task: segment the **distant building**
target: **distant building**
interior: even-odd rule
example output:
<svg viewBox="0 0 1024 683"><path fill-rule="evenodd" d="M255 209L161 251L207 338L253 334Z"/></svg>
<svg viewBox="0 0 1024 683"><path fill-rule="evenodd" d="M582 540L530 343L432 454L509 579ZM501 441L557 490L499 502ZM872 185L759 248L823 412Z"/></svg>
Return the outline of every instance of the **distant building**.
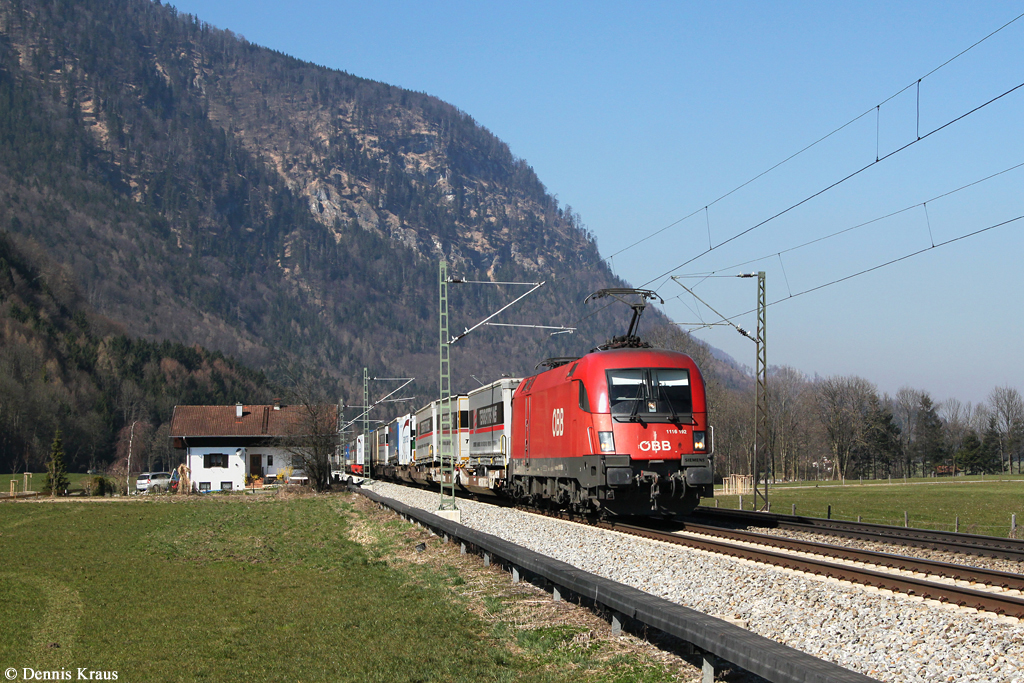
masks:
<svg viewBox="0 0 1024 683"><path fill-rule="evenodd" d="M268 482L293 463L287 447L300 441L307 415L303 406L287 406L276 402L272 405L198 406L175 406L169 433L175 449L185 450L185 458L195 489L201 492L235 490L244 488L246 474L264 478ZM292 480L303 477L302 471L294 471Z"/></svg>

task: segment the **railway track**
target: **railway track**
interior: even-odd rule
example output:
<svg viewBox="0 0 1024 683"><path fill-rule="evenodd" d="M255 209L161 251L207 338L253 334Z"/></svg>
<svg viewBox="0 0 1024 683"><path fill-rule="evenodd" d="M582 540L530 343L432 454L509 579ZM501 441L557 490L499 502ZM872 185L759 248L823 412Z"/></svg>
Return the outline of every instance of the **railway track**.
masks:
<svg viewBox="0 0 1024 683"><path fill-rule="evenodd" d="M1005 591L1015 591L1024 596L1024 575L896 554L833 545L811 541L793 539L777 536L690 523L683 529L669 533L685 532L757 545L776 548L839 560L945 579L972 585L980 584Z"/></svg>
<svg viewBox="0 0 1024 683"><path fill-rule="evenodd" d="M689 519L696 521L705 520L717 525L748 526L798 531L945 551L978 556L1020 561L1024 561L1024 540L901 527L886 525L758 512L699 507Z"/></svg>
<svg viewBox="0 0 1024 683"><path fill-rule="evenodd" d="M699 533L686 534L615 522L596 522L597 526L654 540L842 580L1001 615L1024 618L1024 576L889 554L872 552L744 532L688 524L686 530ZM728 535L728 538L717 538L704 534ZM988 589L975 588L977 584L984 584Z"/></svg>

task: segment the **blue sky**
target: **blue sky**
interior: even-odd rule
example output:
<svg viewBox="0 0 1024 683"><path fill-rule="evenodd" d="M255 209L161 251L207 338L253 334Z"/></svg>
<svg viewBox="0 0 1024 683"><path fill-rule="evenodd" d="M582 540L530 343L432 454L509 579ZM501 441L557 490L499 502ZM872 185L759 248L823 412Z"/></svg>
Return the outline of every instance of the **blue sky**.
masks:
<svg viewBox="0 0 1024 683"><path fill-rule="evenodd" d="M805 290L1024 214L1024 167L939 199L931 199L1024 162L1024 87L931 135L925 134L1024 82L1024 18L1017 21L936 72L929 72L1024 12L1024 2L717 2L573 2L286 2L263 0L179 0L174 6L251 41L318 64L436 96L469 113L532 165L550 192L581 215L606 257L692 213L697 214L611 260L616 273L637 286L650 282L666 299L665 312L680 323L716 319L662 273L766 271L769 299L768 364L788 364L812 375L857 374L892 394L903 385L928 390L936 400L982 401L994 386L1024 387L1024 219L818 291L788 298ZM750 310L755 302L755 280L683 280L728 317ZM718 327L695 334L753 366L755 345L730 328ZM916 139L925 138L724 247L725 241ZM767 175L717 202L720 197L863 113L869 114ZM908 207L916 208L806 248L787 249ZM919 109L917 86L887 99L921 77ZM750 330L753 314L734 319ZM730 266L766 256L771 258L736 268Z"/></svg>

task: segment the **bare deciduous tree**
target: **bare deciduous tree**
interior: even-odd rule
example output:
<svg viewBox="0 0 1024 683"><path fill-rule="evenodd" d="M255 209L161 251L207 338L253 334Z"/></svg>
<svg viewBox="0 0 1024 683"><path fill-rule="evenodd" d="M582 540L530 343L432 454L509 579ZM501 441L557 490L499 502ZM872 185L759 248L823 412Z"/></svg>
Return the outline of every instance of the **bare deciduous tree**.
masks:
<svg viewBox="0 0 1024 683"><path fill-rule="evenodd" d="M303 471L309 479L310 486L317 492L329 490L331 482L331 457L335 454L338 442L338 406L308 392L303 396L295 398L294 422L291 426L286 448L291 459L292 466Z"/></svg>
<svg viewBox="0 0 1024 683"><path fill-rule="evenodd" d="M797 478L798 465L801 455L805 453L810 442L810 426L807 419L806 400L810 383L804 374L792 367L785 366L772 368L767 381L768 405L768 447L771 454L774 474L778 476L774 464L779 463L782 478L793 479Z"/></svg>
<svg viewBox="0 0 1024 683"><path fill-rule="evenodd" d="M862 378L834 376L820 381L816 387L818 415L827 435L830 449L835 461L833 472L833 479L846 478L851 455L855 446L862 441L870 397L877 394L874 385Z"/></svg>
<svg viewBox="0 0 1024 683"><path fill-rule="evenodd" d="M1012 456L1017 449L1015 436L1019 433L1024 422L1024 401L1017 389L1007 386L994 388L989 396L989 401L1000 437L1000 456L1001 462L1005 462L1005 470L1010 472Z"/></svg>
<svg viewBox="0 0 1024 683"><path fill-rule="evenodd" d="M956 453L961 449L964 439L970 430L970 417L973 411L971 402L965 404L954 397L940 403L938 407L938 412L945 425L946 445L949 453Z"/></svg>
<svg viewBox="0 0 1024 683"><path fill-rule="evenodd" d="M917 425L920 405L923 395L922 391L905 386L898 390L893 400L891 408L900 430L900 446L904 457L903 466L905 477L913 474L910 461L915 430Z"/></svg>

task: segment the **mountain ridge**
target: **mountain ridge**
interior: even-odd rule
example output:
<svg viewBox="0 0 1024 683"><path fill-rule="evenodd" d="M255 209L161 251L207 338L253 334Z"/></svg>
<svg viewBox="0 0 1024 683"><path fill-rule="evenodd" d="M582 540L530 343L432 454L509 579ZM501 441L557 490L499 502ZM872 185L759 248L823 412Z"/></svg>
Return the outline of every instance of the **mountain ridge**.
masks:
<svg viewBox="0 0 1024 683"><path fill-rule="evenodd" d="M468 114L432 96L316 66L253 44L166 5L146 0L45 1L11 0L0 4L0 225L26 252L39 251L56 264L88 310L114 323L129 337L202 346L238 359L276 379L311 383L352 403L361 403L363 367L375 375L418 377L415 392L420 398L437 395L438 260L447 259L452 274L479 281L548 282L501 321L578 327L574 336L484 327L458 343L453 355L453 390L467 390L480 378L529 374L544 357L579 355L625 329L628 311L582 304L591 291L625 284L610 272L579 215L557 202L526 162ZM524 291L516 287L451 286L450 317L452 330L471 326ZM703 346L673 329L658 311L649 312L642 329L711 361ZM0 303L0 316L11 314L11 301Z"/></svg>
<svg viewBox="0 0 1024 683"><path fill-rule="evenodd" d="M465 275L507 280L563 275L562 280L590 282L567 302L561 293L546 302L580 317L585 290L616 283L576 216L557 205L528 165L464 112L432 97L315 66L247 43L171 8L142 0L104 0L82 7L21 0L4 11L5 71L35 98L31 105L53 115L44 125L59 126L68 142L49 156L70 151L80 160L64 174L86 169L83 192L104 193L123 223L134 223L129 244L97 215L81 215L81 202L65 201L64 231L17 222L7 229L36 239L73 267L97 309L124 323L131 333L197 341L266 368L281 345L267 345L264 323L277 337L314 330L320 341L338 341L365 364L388 363L360 346L341 322L360 324L372 337L376 323L346 306L344 299L398 307L422 329L408 355L413 365L435 335L426 315L410 315L433 295L437 259L442 256ZM471 318L497 297L473 295L465 303ZM390 266L415 283L420 291L404 291L395 277L379 277ZM157 303L144 306L124 291L141 287ZM98 236L113 259L90 255ZM293 325L274 325L286 302ZM242 292L234 304L222 300L224 290ZM299 343L293 355L308 357L309 344ZM45 86L54 86L63 100L48 97Z"/></svg>

